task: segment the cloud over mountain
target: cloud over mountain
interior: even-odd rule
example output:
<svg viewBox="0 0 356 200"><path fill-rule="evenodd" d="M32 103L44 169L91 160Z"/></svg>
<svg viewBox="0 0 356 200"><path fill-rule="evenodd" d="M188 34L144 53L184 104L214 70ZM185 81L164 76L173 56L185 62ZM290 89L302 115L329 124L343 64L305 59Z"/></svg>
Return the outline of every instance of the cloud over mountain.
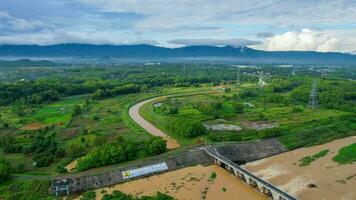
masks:
<svg viewBox="0 0 356 200"><path fill-rule="evenodd" d="M316 31L308 29L303 29L300 31L292 31L286 32L282 34L278 34L271 37L267 38L263 44L259 46L261 49L265 49L271 51L317 51L321 52L340 51L349 51L352 47L351 43L355 42L351 35L348 36L346 31L343 33L338 33L334 31ZM353 33L356 34L356 31Z"/></svg>
<svg viewBox="0 0 356 200"><path fill-rule="evenodd" d="M355 34L356 26L356 2L352 0L336 0L332 1L316 0L292 0L288 1L278 0L263 1L257 0L179 0L152 0L146 1L136 0L32 0L16 0L11 1L0 1L0 43L23 44L40 44L77 43L104 44L120 44L140 42L169 47L175 47L183 45L221 45L246 46L253 45L264 49L287 50L349 51L356 48ZM312 32L310 33L299 31L306 27ZM239 41L229 38L245 38ZM260 40L264 45L258 44Z"/></svg>
<svg viewBox="0 0 356 200"><path fill-rule="evenodd" d="M205 46L203 45L210 46L232 46L237 47L248 46L260 44L262 43L260 41L256 41L244 39L173 39L175 40L170 40L169 43L181 45L186 46Z"/></svg>

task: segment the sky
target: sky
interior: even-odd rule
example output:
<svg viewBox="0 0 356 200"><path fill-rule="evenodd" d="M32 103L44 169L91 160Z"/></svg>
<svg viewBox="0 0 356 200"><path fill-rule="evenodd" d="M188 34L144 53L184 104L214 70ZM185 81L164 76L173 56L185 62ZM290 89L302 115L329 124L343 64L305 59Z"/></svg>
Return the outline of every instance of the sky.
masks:
<svg viewBox="0 0 356 200"><path fill-rule="evenodd" d="M31 44L46 45L66 43L113 44L148 44L167 47L177 47L193 45L233 46L237 47L244 46L271 51L286 51L290 50L303 51L308 50L324 52L328 51L349 52L356 52L356 0L212 0L0 0L0 44Z"/></svg>

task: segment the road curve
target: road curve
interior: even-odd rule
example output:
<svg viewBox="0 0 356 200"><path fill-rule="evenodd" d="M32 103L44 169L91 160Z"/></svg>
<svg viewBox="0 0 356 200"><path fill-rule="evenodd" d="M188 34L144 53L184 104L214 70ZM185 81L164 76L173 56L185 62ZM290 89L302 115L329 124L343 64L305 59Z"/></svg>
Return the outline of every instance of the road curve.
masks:
<svg viewBox="0 0 356 200"><path fill-rule="evenodd" d="M147 103L157 100L159 98L163 98L161 97L157 97L155 98L149 99L138 103L133 106L129 109L129 115L135 122L149 133L155 136L157 136L161 137L167 141L167 148L170 149L174 149L179 147L180 146L177 141L172 138L162 131L146 120L140 115L139 111L142 106Z"/></svg>

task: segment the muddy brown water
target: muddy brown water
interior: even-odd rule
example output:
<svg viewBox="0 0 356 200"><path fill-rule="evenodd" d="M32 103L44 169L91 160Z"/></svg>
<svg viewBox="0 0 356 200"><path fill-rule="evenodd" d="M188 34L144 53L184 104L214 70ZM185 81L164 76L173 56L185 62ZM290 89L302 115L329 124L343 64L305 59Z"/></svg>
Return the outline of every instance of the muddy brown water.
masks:
<svg viewBox="0 0 356 200"><path fill-rule="evenodd" d="M152 195L156 194L157 191L165 193L178 199L179 200L199 200L203 199L212 200L260 200L266 200L267 198L263 195L247 185L226 171L215 165L205 167L200 165L192 167L189 167L166 173L128 182L110 187L103 188L95 190L98 200L102 198L105 193L101 193L104 189L108 195L115 190L117 190L137 196ZM216 178L211 180L210 176L214 171L216 174Z"/></svg>
<svg viewBox="0 0 356 200"><path fill-rule="evenodd" d="M307 148L303 148L284 153L247 164L245 167L253 173L295 196L301 199L312 200L356 200L356 163L341 165L331 160L338 152L340 148L356 142L356 136L346 138L337 140L332 142ZM303 157L315 154L325 149L330 149L329 153L325 156L318 159L307 166L300 167L298 161Z"/></svg>

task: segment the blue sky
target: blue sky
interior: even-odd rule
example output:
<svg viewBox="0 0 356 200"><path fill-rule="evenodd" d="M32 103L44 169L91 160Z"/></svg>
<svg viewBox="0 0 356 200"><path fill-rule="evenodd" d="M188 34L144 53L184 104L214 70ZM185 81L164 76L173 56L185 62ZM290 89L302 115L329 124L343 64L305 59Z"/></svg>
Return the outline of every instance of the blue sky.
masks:
<svg viewBox="0 0 356 200"><path fill-rule="evenodd" d="M1 0L0 5L0 44L38 44L43 45L63 43L118 44L150 44L169 47L177 47L187 45L216 45L249 46L255 48L269 50L297 50L338 51L347 52L356 50L356 0L269 0L265 1L255 0L118 0Z"/></svg>

